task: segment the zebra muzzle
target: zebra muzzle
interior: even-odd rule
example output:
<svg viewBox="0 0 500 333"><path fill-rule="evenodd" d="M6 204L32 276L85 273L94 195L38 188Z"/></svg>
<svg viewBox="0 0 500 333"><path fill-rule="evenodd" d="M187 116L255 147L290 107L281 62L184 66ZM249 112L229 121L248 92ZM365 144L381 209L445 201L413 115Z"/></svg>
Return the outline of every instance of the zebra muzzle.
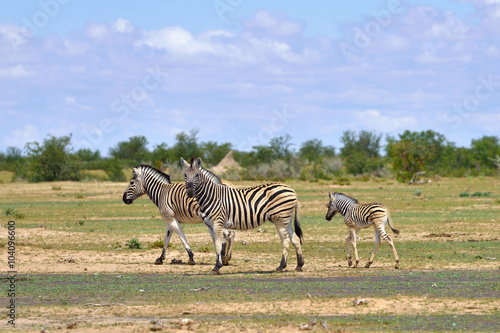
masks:
<svg viewBox="0 0 500 333"><path fill-rule="evenodd" d="M132 199L128 199L127 197L127 193L124 193L124 194L122 199L125 204L129 205L133 203L133 200Z"/></svg>

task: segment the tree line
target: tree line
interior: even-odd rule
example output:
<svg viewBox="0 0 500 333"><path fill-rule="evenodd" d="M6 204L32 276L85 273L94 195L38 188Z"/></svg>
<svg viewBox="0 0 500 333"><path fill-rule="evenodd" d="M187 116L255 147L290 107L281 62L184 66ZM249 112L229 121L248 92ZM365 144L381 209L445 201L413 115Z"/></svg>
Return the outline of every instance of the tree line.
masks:
<svg viewBox="0 0 500 333"><path fill-rule="evenodd" d="M386 146L381 145L382 134L368 131L344 131L341 140L342 146L337 152L334 146L323 144L322 140L314 139L303 142L296 150L291 142L292 136L286 135L272 138L267 145L254 146L250 152L235 150L231 142L218 143L213 141L199 142L197 128L188 133L182 132L177 135L174 143L170 145L164 142L154 146L152 150L147 149L149 142L145 136L134 136L125 141L119 142L109 150L109 157L103 157L99 150L84 149L74 150L71 144L71 135L59 137L51 135L41 143L28 142L23 150L9 146L6 152L0 152L0 170L14 171L14 180L25 180L30 182L91 179L95 178L89 170L104 170L107 178L99 180L126 181L125 171L134 165L149 164L159 169L166 169L173 179L182 180L182 173L179 163L179 158L201 157L207 168L216 165L231 149L235 159L243 169L228 171L223 177L234 180L284 180L294 178L305 180L332 179L351 176L362 177L394 177L402 182L406 182L416 175L424 172L429 176L491 176L500 175L500 144L498 136L485 136L471 141L470 148L458 147L443 135L431 130L418 132L408 131L396 136L386 136Z"/></svg>

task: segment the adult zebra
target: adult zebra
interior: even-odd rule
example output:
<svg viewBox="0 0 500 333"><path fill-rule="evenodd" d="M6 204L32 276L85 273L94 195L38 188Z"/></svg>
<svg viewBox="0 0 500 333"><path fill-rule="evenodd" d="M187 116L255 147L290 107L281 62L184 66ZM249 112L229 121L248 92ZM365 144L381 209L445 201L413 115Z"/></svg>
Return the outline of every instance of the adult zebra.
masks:
<svg viewBox="0 0 500 333"><path fill-rule="evenodd" d="M349 229L349 235L346 239L348 265L352 267L351 252L350 254L349 242L352 245L355 257L355 262L353 267L357 267L359 260L356 243L356 233L362 228L366 228L370 226L374 226L376 235L374 251L365 267L369 268L373 261L377 250L380 244L380 236L390 245L396 262L395 269L399 268L399 258L392 239L385 231L385 227L386 221L394 234L399 234L398 230L392 227L390 219L390 215L388 209L380 203L359 204L358 200L341 193L336 192L332 194L329 192L329 202L327 206L328 210L326 216L326 220L330 221L337 212L344 216L344 221Z"/></svg>
<svg viewBox="0 0 500 333"><path fill-rule="evenodd" d="M190 165L181 157L181 164L185 169L186 192L189 197L195 197L200 207L205 224L213 226L215 236L214 241L216 253L216 264L212 271L216 274L220 274L219 270L222 266L221 258L222 228L245 230L256 228L268 220L276 225L283 247L282 259L277 271L282 271L286 267L290 241L296 249L297 259L296 270L301 271L304 263L301 247L303 237L298 214L298 203L295 191L287 185L275 183L240 189L225 187L217 183L209 172L201 167L201 158L196 159L192 158ZM295 234L292 225L292 219L295 211L294 223Z"/></svg>
<svg viewBox="0 0 500 333"><path fill-rule="evenodd" d="M126 190L123 195L123 202L126 204L132 204L134 200L145 194L147 194L151 200L159 209L162 218L167 225L163 249L160 257L156 259L155 264L160 265L163 263L169 242L173 231L177 233L183 244L189 256L189 264L195 265L194 256L181 227L179 223L203 223L200 213L200 208L196 201L186 195L185 187L183 183L171 183L170 176L148 165L140 165L133 168L133 176ZM224 250L225 248L224 264L227 265L231 255L235 232L224 230ZM218 179L221 186L231 186L233 185L229 182ZM214 236L213 231L209 226L209 231L213 240Z"/></svg>

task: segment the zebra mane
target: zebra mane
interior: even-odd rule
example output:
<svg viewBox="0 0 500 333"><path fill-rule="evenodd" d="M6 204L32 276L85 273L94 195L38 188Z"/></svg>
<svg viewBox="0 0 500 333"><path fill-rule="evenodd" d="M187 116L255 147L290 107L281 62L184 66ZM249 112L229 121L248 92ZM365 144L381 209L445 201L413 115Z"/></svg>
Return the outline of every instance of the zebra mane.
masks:
<svg viewBox="0 0 500 333"><path fill-rule="evenodd" d="M207 178L211 181L217 184L222 185L222 182L220 178L212 172L208 170L203 168L200 165L200 172Z"/></svg>
<svg viewBox="0 0 500 333"><path fill-rule="evenodd" d="M336 200L337 199L338 199L350 202L350 203L357 204L359 203L357 199L351 197L343 193L338 192L334 192L333 194Z"/></svg>
<svg viewBox="0 0 500 333"><path fill-rule="evenodd" d="M164 183L171 184L170 176L167 174L149 165L142 164L135 167L135 168L139 169L147 175L154 179Z"/></svg>

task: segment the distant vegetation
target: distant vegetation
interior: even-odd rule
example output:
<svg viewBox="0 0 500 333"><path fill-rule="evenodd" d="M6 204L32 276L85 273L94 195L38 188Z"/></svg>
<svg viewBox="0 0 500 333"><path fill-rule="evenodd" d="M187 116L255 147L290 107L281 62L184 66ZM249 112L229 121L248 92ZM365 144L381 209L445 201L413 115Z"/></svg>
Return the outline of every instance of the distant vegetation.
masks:
<svg viewBox="0 0 500 333"><path fill-rule="evenodd" d="M230 171L223 177L235 180L284 180L293 178L312 181L320 179L344 179L348 177L359 177L364 180L373 177L394 177L403 182L409 182L415 175L436 176L494 176L500 174L500 142L497 136L485 136L471 141L470 148L458 147L440 134L431 130L419 132L406 131L396 137L386 136L387 146L381 147L382 134L365 131L358 132L345 131L341 139L342 146L339 150L316 139L308 140L295 149L291 143L292 136L288 135L272 138L268 145L255 146L248 152L235 150L232 143L199 142L196 128L187 133L179 133L174 144L162 143L154 146L152 151L147 148L149 142L145 136L135 136L118 143L109 150L109 157L102 157L99 150L81 149L74 152L71 143L71 135L59 137L49 135L42 143L28 142L23 150L9 146L6 152L0 152L0 170L14 171L14 180L23 180L31 182L67 180L101 180L126 181L124 170L139 164L150 164L159 169L166 169L174 180L182 180L179 158L201 157L208 168L215 165L232 149L235 160L244 168L239 171Z"/></svg>

